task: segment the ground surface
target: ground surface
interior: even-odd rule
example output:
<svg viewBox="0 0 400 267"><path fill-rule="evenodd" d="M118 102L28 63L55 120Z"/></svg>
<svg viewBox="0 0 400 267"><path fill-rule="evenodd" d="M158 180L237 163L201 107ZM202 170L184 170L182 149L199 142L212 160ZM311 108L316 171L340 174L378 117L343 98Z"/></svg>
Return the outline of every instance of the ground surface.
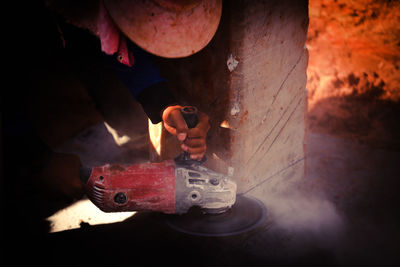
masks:
<svg viewBox="0 0 400 267"><path fill-rule="evenodd" d="M81 228L48 234L49 224L44 219L66 203L49 203L39 199L35 192L29 192L30 206L28 210L20 206L15 217L9 219L11 238L8 242L11 252L23 252L24 258L14 256L16 261L23 260L28 256L30 261L53 264L57 263L61 260L66 263L106 263L113 264L120 263L136 265L175 263L187 263L206 266L237 265L241 266L264 265L306 265L312 263L328 266L363 264L375 266L385 263L395 264L399 260L397 255L399 234L396 202L400 199L397 194L399 172L398 165L399 152L373 148L331 135L310 132L307 136L308 155L307 160L308 172L298 191L291 194L272 199L266 204L269 214L268 219L262 227L249 233L230 237L216 238L196 237L174 231L165 224L165 216L157 213L139 213L119 223L92 226L89 221L82 219Z"/></svg>

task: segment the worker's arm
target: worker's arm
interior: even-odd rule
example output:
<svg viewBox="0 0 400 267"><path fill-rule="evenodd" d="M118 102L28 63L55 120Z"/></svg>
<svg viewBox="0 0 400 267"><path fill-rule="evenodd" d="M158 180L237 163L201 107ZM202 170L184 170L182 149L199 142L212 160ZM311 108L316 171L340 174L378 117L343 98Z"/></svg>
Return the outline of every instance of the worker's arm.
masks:
<svg viewBox="0 0 400 267"><path fill-rule="evenodd" d="M152 64L150 55L130 42L128 45L133 53L134 59L134 63L132 67L127 66L120 63L115 59L112 64L114 71L119 78L127 87L136 100L141 104L147 115L154 124L163 121L167 131L178 138L182 143L180 148L190 153L192 159L202 159L206 150L206 136L209 129L209 117L204 113L198 112L199 122L195 128L189 130L179 110L181 106L178 105L165 80L159 73L156 67Z"/></svg>
<svg viewBox="0 0 400 267"><path fill-rule="evenodd" d="M132 95L142 106L147 115L154 124L162 121L161 115L162 111L168 106L176 104L177 102L167 84L167 80L161 76L158 70L152 63L151 55L146 52L129 41L128 43L129 50L133 53L134 61L133 66L128 66L121 63L117 60L116 55L112 56L104 56L106 62L120 80L128 89Z"/></svg>

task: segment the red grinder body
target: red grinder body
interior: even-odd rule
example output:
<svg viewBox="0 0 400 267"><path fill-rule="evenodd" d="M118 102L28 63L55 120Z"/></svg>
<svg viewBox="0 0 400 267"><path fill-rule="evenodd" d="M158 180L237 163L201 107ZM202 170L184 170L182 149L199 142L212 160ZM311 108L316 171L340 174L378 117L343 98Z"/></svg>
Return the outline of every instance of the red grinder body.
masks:
<svg viewBox="0 0 400 267"><path fill-rule="evenodd" d="M128 165L110 164L92 168L86 177L88 177L86 184L86 192L90 200L99 208L105 212L138 211L155 211L170 214L182 214L187 212L191 207L196 206L200 207L205 213L220 213L225 211L231 207L235 202L236 196L236 184L226 176L215 172L205 167L198 164L187 165L187 161L180 161L181 157L176 160L167 160L160 163L144 163Z"/></svg>
<svg viewBox="0 0 400 267"><path fill-rule="evenodd" d="M175 200L175 172L174 163L171 159L160 163L151 163L133 164L128 166L122 165L112 165L108 164L103 166L93 168L86 186L86 191L89 198L92 202L104 212L149 210L158 211L165 213L176 213Z"/></svg>

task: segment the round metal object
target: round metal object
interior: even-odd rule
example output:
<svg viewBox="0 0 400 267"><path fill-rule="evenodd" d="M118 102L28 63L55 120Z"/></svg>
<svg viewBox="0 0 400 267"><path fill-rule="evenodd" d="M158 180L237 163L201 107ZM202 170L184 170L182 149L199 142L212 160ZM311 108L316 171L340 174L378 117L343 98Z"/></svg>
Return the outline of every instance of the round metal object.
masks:
<svg viewBox="0 0 400 267"><path fill-rule="evenodd" d="M212 185L217 186L219 184L219 180L215 178L210 179L209 181Z"/></svg>
<svg viewBox="0 0 400 267"><path fill-rule="evenodd" d="M188 213L180 215L166 215L166 223L175 230L192 235L205 236L229 236L244 233L259 227L262 223L266 221L267 212L263 203L255 198L243 196L237 196L236 201L232 208L222 213L216 214L204 213L204 211L195 208L190 209Z"/></svg>
<svg viewBox="0 0 400 267"><path fill-rule="evenodd" d="M117 204L122 204L126 203L127 199L127 197L124 193L121 192L117 193L114 197L114 202L119 203Z"/></svg>

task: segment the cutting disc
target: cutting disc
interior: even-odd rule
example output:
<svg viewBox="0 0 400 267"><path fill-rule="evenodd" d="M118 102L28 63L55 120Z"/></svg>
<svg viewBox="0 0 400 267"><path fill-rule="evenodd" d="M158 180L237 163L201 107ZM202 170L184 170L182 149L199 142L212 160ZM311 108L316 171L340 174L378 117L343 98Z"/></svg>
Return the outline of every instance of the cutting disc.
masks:
<svg viewBox="0 0 400 267"><path fill-rule="evenodd" d="M199 209L190 209L188 213L180 215L168 215L166 218L166 223L175 230L189 234L201 236L229 236L244 233L256 228L266 221L266 208L262 202L254 198L238 195L235 204L230 209L223 213L219 214L205 214Z"/></svg>

